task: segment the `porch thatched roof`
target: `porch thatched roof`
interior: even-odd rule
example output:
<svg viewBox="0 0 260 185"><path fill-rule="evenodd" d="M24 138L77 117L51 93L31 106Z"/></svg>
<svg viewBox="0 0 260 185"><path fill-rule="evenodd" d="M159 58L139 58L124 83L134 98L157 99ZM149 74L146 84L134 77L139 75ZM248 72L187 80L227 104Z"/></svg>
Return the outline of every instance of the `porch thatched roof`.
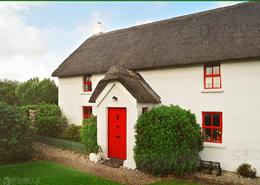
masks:
<svg viewBox="0 0 260 185"><path fill-rule="evenodd" d="M90 98L89 102L94 104L96 100L100 94L109 82L120 82L129 92L139 103L161 103L159 95L155 92L143 78L140 74L135 72L131 70L127 70L119 66L112 66L106 74L104 78L100 80L97 86L93 92Z"/></svg>
<svg viewBox="0 0 260 185"><path fill-rule="evenodd" d="M128 69L146 69L190 64L209 63L219 61L236 61L239 59L252 59L260 57L260 3L249 2L236 5L184 16L123 29L101 34L97 36L93 36L88 39L76 50L54 71L52 75L60 77L73 76L105 72L113 65L119 65Z"/></svg>

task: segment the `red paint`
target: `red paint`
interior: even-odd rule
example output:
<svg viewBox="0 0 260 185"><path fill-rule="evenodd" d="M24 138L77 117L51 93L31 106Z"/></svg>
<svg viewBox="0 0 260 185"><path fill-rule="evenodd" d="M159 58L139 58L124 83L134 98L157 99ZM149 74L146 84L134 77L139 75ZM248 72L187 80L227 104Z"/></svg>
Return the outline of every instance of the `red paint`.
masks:
<svg viewBox="0 0 260 185"><path fill-rule="evenodd" d="M92 113L92 107L90 106L83 106L83 119L86 119L91 117Z"/></svg>
<svg viewBox="0 0 260 185"><path fill-rule="evenodd" d="M221 89L222 87L221 73L220 64L208 65L209 64L205 65L204 66L204 88L207 89ZM214 77L219 77L220 79L220 85L219 87L215 87L214 84ZM206 78L211 78L211 87L206 87ZM207 70L205 69L210 68L211 68L212 72L212 74L207 74ZM213 69L214 67L218 67L218 71L217 73L213 73Z"/></svg>
<svg viewBox="0 0 260 185"><path fill-rule="evenodd" d="M222 112L202 112L202 124L203 134L205 134L205 130L208 129L210 129L210 139L206 139L204 138L205 143L206 142L217 143L222 143L222 133L223 129L222 122ZM213 123L213 117L214 115L219 116L219 124L218 126L214 126ZM220 133L216 138L217 138L216 141L213 137L213 134L216 130L220 131L221 135ZM209 125L206 125L206 116L210 116L210 121Z"/></svg>
<svg viewBox="0 0 260 185"><path fill-rule="evenodd" d="M91 92L92 90L92 85L91 76L84 76L83 81L83 91L86 92Z"/></svg>
<svg viewBox="0 0 260 185"><path fill-rule="evenodd" d="M126 108L108 108L108 157L111 158L115 158L125 160L126 158Z"/></svg>

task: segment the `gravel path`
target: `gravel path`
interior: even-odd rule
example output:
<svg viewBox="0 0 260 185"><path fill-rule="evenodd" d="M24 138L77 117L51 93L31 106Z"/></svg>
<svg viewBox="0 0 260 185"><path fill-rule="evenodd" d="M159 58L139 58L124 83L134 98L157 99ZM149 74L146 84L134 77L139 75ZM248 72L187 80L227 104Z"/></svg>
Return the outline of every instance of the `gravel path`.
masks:
<svg viewBox="0 0 260 185"><path fill-rule="evenodd" d="M163 178L151 176L143 173L137 170L130 170L122 167L120 168L113 168L103 165L99 163L95 164L96 163L90 161L88 155L79 154L72 151L55 148L51 146L40 143L34 143L33 146L37 153L35 160L45 160L57 162L75 168L93 175L102 177L113 181L131 185L136 185L149 184L157 181L164 180L171 180L177 178L173 176L163 177ZM205 173L196 173L184 176L183 178L193 181L199 182L206 185L260 185L260 178L253 179L245 178L240 176L235 173L229 172L224 171L222 176L218 176L212 175Z"/></svg>

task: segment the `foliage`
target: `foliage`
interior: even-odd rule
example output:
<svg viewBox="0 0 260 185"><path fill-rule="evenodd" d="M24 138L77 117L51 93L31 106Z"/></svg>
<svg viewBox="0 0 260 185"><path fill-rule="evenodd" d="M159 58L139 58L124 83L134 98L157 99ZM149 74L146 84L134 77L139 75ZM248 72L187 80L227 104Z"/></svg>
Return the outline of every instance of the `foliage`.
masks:
<svg viewBox="0 0 260 185"><path fill-rule="evenodd" d="M30 125L28 121L21 111L14 107L6 104L7 103L0 103L0 159L0 163L7 163L18 162L30 159L32 156L32 132L29 126Z"/></svg>
<svg viewBox="0 0 260 185"><path fill-rule="evenodd" d="M244 163L240 165L237 170L237 173L241 175L242 176L246 177L255 178L256 176L256 169L251 166L251 165L247 163Z"/></svg>
<svg viewBox="0 0 260 185"><path fill-rule="evenodd" d="M62 114L59 107L55 104L48 104L42 103L44 104L39 104L37 110L36 108L35 126L38 133L40 135L48 136L57 137L64 131L67 126L67 121L65 117Z"/></svg>
<svg viewBox="0 0 260 185"><path fill-rule="evenodd" d="M39 80L39 78L37 77L35 78L30 79L27 81L19 84L17 90L17 95L19 99L21 105L35 104L44 103L42 102L49 103L53 103L57 104L58 98L58 89L56 85L53 80L47 79Z"/></svg>
<svg viewBox="0 0 260 185"><path fill-rule="evenodd" d="M70 141L80 142L81 140L80 136L80 132L81 126L76 125L72 124L68 126L64 131L62 135L62 138L66 139Z"/></svg>
<svg viewBox="0 0 260 185"><path fill-rule="evenodd" d="M5 102L8 104L13 105L17 105L19 102L19 100L16 94L16 90L18 85L18 82L9 80L0 80L0 101Z"/></svg>
<svg viewBox="0 0 260 185"><path fill-rule="evenodd" d="M83 126L80 131L81 140L84 145L88 148L89 152L92 152L97 153L99 148L97 142L97 121L96 117L92 117L88 119L85 119L83 122Z"/></svg>
<svg viewBox="0 0 260 185"><path fill-rule="evenodd" d="M31 162L29 163L25 163L8 165L4 165L0 166L0 184L2 185L2 178L3 180L3 184L9 185L13 184L34 185L114 185L118 184L118 183L98 177L85 173L81 172L78 170L64 166L65 165L49 162ZM10 181L4 181L4 179L8 180ZM16 181L12 181L13 178Z"/></svg>
<svg viewBox="0 0 260 185"><path fill-rule="evenodd" d="M18 107L27 117L28 119L29 117L29 111L32 110L37 110L38 106L39 105L33 105L29 104L29 105L20 106Z"/></svg>
<svg viewBox="0 0 260 185"><path fill-rule="evenodd" d="M197 161L199 158L199 153L203 148L200 127L196 122L195 115L186 110L183 109L178 106L162 106L152 109L148 112L140 116L136 125L136 145L134 151L135 155L134 156L137 166L137 168L145 172L157 175L164 175L172 173L180 174L192 171L197 167Z"/></svg>

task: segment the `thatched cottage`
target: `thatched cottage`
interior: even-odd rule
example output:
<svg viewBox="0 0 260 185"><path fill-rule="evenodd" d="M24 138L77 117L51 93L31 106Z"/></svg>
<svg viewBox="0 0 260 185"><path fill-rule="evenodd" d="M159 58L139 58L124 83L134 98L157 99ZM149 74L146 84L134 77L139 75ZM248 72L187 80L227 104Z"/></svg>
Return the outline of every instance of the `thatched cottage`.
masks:
<svg viewBox="0 0 260 185"><path fill-rule="evenodd" d="M118 158L124 160L124 166L135 169L135 162L133 158L133 148L135 144L135 132L134 127L138 116L147 111L153 106L175 104L190 110L196 115L197 121L201 126L204 137L204 149L200 154L202 159L220 162L224 169L234 171L242 163L246 161L256 168L259 176L260 164L260 100L260 3L244 3L236 5L179 17L95 35L89 38L64 61L52 74L59 79L59 105L72 123L81 124L83 119L88 117L92 114L97 115L98 135L98 142L108 158Z"/></svg>

